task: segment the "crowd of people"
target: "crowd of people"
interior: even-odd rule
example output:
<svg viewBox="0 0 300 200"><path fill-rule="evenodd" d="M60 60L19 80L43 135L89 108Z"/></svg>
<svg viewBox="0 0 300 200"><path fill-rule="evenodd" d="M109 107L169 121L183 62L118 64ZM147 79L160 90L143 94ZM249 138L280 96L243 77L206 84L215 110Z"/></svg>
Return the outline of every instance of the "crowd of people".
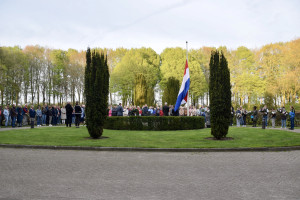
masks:
<svg viewBox="0 0 300 200"><path fill-rule="evenodd" d="M234 115L236 118L236 124L239 128L241 126L246 127L247 116L251 115L250 116L253 123L253 127L256 127L259 116L260 112L262 116L262 122L265 128L269 127L268 126L268 119L271 119L271 127L275 129L275 124L277 115L279 115L281 119L281 128L287 129L286 128L286 122L288 118L289 118L291 126L290 130L294 130L295 112L295 110L293 106L290 107L290 111L288 112L284 106L280 108L276 109L274 108L270 110L268 109L266 105L264 107L259 110L258 111L256 106L254 106L252 111L246 111L248 110L241 108L243 107L238 107L236 111L235 112L233 106L231 109L231 123L230 121L231 126L233 125L233 121Z"/></svg>
<svg viewBox="0 0 300 200"><path fill-rule="evenodd" d="M29 109L26 103L23 108L20 104L17 107L14 103L12 106L6 105L3 109L0 106L0 128L4 120L4 127L12 126L13 128L18 127L23 127L23 119L25 115L27 120L26 124L31 124L36 122L36 126L56 126L60 124L64 124L68 127L71 127L73 123L78 128L81 123L84 124L85 120L85 105L80 105L77 101L75 106L72 106L69 101L65 106L59 107L61 106L51 105L52 106L45 104L43 107L39 106L35 109L32 105ZM2 119L3 116L3 120Z"/></svg>
<svg viewBox="0 0 300 200"><path fill-rule="evenodd" d="M146 104L141 107L139 106L124 106L124 108L123 108L121 103L117 106L109 106L108 109L108 116L110 117L117 116L204 116L205 120L206 127L210 127L210 111L209 107L205 106L201 106L198 110L195 106L190 106L188 111L188 109L186 107L180 106L178 110L176 111L174 110L175 106L173 105L168 105L166 101L164 105L165 106L149 106ZM189 113L189 115L187 115L187 111Z"/></svg>
<svg viewBox="0 0 300 200"><path fill-rule="evenodd" d="M164 106L149 106L146 104L141 107L139 106L126 106L123 108L121 103L117 106L109 106L108 109L108 116L159 116L187 116L187 108L182 106L176 111L175 112L174 105L168 105L166 102ZM198 116L200 115L199 110L195 106L191 106L189 109L189 116ZM207 110L207 106L206 109L204 110Z"/></svg>
<svg viewBox="0 0 300 200"><path fill-rule="evenodd" d="M43 107L39 106L35 110L32 105L29 109L26 104L23 108L21 105L4 106L4 108L0 107L0 128L3 120L5 122L5 126L22 127L24 115L27 115L28 124L33 124L36 122L36 126L56 126L59 124L64 124L69 128L73 123L78 129L80 124L84 124L85 120L85 105L80 105L77 101L75 106L72 106L69 101L65 106L62 107L54 105L48 106L46 103ZM252 111L248 111L240 106L235 111L233 107L231 107L231 115L230 124L232 127L234 116L236 119L236 123L237 127L246 127L247 123L247 117L251 117L253 127L256 127L259 116L262 115L262 122L267 129L268 126L268 120L270 117L271 121L272 127L275 128L276 115L280 115L281 121L281 128L286 128L286 121L289 117L292 131L294 129L295 111L293 106L290 107L290 113L283 107L276 109L271 109L270 112L266 105L259 110L254 106ZM176 112L173 105L168 105L167 102L162 106L148 106L146 103L143 107L137 106L127 106L123 107L121 103L117 106L109 106L107 111L108 117L119 116L187 116L188 108L180 106ZM210 127L210 110L208 106L201 106L197 109L194 105L189 108L189 116L203 116L205 119L205 123L206 127ZM2 116L4 120L1 119Z"/></svg>
<svg viewBox="0 0 300 200"><path fill-rule="evenodd" d="M275 128L276 115L280 115L281 119L281 127L286 129L286 120L289 118L291 122L291 130L294 130L295 110L293 106L290 107L290 113L283 107L275 110L275 109L268 110L266 105L258 111L256 106L254 106L252 111L248 111L242 107L238 107L236 111L231 106L231 117L230 124L232 127L234 117L236 117L236 123L237 127L246 127L247 123L247 117L251 116L251 120L253 125L252 127L257 127L257 122L260 115L262 115L262 119L264 124L267 129L268 125L268 119L271 118L272 127ZM187 116L187 108L181 106L176 112L173 105L167 105L166 102L164 106L149 106L149 108L147 104L141 107L137 106L126 106L123 108L121 103L117 106L108 106L108 117L117 116ZM206 127L210 127L210 110L208 106L202 106L198 109L194 106L189 107L189 116L204 116L205 120Z"/></svg>

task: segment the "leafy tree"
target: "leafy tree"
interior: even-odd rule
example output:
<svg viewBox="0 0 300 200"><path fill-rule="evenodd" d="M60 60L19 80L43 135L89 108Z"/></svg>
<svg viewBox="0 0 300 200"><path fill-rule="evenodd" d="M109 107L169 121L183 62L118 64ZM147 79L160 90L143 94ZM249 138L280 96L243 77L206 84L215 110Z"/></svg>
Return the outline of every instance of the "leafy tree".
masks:
<svg viewBox="0 0 300 200"><path fill-rule="evenodd" d="M134 91L135 86L136 74L142 74L145 78L146 83L147 87L145 88L153 89L158 82L160 77L159 76L159 68L160 60L158 54L150 48L142 48L140 49L132 49L126 52L125 56L121 60L116 66L111 76L111 81L114 86L115 91L122 97L123 104L132 103ZM149 99L154 98L154 92L152 92L153 97L149 97Z"/></svg>
<svg viewBox="0 0 300 200"><path fill-rule="evenodd" d="M104 122L107 116L108 99L109 79L109 71L107 63L107 59L105 58L103 54L101 55L97 52L95 50L91 56L90 48L88 48L86 54L86 58L85 81L85 90L86 108L87 128L89 133L92 138L98 138L102 136L103 130Z"/></svg>
<svg viewBox="0 0 300 200"><path fill-rule="evenodd" d="M144 75L140 73L136 75L135 85L134 94L134 105L141 106L145 104L146 104L147 100L147 88L146 81Z"/></svg>
<svg viewBox="0 0 300 200"><path fill-rule="evenodd" d="M209 95L210 101L211 123L211 133L216 139L220 139L226 137L228 131L230 119L231 97L230 75L226 58L224 56L222 52L221 54L217 51L213 51L211 55L210 66L210 80L209 89L210 97Z"/></svg>
<svg viewBox="0 0 300 200"><path fill-rule="evenodd" d="M178 93L180 88L179 81L173 77L169 77L166 85L166 89L164 91L162 100L164 104L164 102L166 102L170 105L175 105L176 103Z"/></svg>

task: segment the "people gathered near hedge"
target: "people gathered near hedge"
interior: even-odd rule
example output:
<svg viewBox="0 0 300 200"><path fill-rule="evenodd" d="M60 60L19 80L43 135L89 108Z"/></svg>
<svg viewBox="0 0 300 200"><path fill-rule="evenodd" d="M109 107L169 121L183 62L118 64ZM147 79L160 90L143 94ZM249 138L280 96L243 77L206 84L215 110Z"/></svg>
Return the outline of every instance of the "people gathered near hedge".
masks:
<svg viewBox="0 0 300 200"><path fill-rule="evenodd" d="M37 126L55 126L63 124L70 128L74 123L77 128L81 124L85 125L85 105L80 105L77 101L75 106L68 102L63 106L45 104L44 106L37 105L33 107L26 104L23 106L19 103L17 107L15 104L0 107L0 127L21 127L24 125L30 125L32 119ZM266 105L259 109L255 105L251 111L247 111L245 108L238 106L235 111L234 107L231 108L231 118L227 121L232 127L235 121L236 127L246 127L246 124L252 124L252 127L257 127L257 123L264 122L266 129L268 126L268 120L270 120L273 129L280 118L282 130L287 128L287 120L289 120L290 128L293 131L295 124L295 110L293 106L291 106L288 112L285 107L277 108L279 109L272 108L269 110ZM140 107L132 105L123 107L121 103L117 105L110 105L107 110L108 117L121 116L125 117L136 116L187 116L187 108L181 105L177 111L174 110L174 105L169 105L166 101L163 106L161 105L150 106L146 104ZM189 106L189 116L203 116L205 121L206 127L210 127L210 111L208 106L201 106L197 108L196 106ZM31 110L34 110L35 115L33 116Z"/></svg>

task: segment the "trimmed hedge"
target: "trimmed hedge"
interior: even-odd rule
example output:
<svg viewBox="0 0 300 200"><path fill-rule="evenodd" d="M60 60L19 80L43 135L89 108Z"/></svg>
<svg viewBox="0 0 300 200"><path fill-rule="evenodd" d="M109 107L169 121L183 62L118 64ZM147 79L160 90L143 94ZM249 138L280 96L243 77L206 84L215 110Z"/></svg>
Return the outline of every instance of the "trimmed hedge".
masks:
<svg viewBox="0 0 300 200"><path fill-rule="evenodd" d="M153 116L142 116L144 117L136 116L132 116L128 117L108 117L106 120L104 127L105 129L124 130L181 130L200 129L204 128L205 124L204 119L204 117L194 117L172 116L159 116L161 117Z"/></svg>

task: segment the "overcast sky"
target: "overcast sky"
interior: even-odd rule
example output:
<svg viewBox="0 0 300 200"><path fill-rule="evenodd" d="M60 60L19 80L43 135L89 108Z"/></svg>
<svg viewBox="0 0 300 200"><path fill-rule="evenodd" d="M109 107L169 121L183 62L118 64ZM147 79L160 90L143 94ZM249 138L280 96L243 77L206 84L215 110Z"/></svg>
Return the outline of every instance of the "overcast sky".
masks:
<svg viewBox="0 0 300 200"><path fill-rule="evenodd" d="M225 45L231 49L235 49L239 46L245 46L249 48L257 48L272 42L289 41L300 37L300 0L182 0L72 0L0 0L0 46L12 46L17 45L24 46L37 44L48 47L65 49L72 48L83 50L88 47L115 48L120 47L129 48L150 47L159 53L166 47L180 47L185 48L185 41L189 41L189 48L199 48L203 46L217 46Z"/></svg>

